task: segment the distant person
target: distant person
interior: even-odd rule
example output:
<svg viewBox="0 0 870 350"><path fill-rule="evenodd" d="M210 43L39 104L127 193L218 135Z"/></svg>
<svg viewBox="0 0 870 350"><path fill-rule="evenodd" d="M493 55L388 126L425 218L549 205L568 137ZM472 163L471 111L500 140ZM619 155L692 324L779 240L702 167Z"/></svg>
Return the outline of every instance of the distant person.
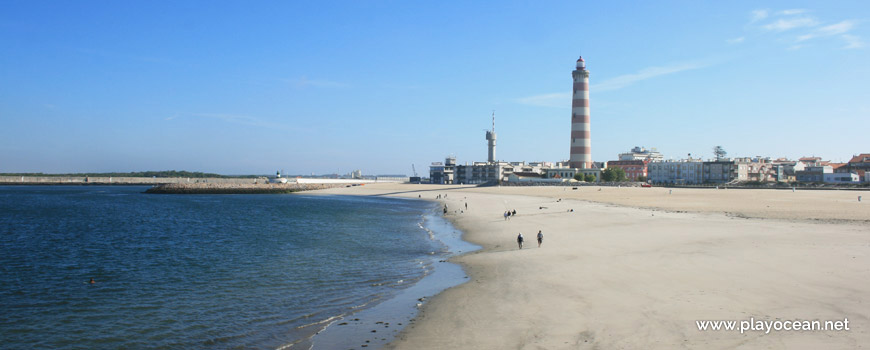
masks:
<svg viewBox="0 0 870 350"><path fill-rule="evenodd" d="M94 279L95 278L90 278L89 283L90 284L94 284L96 283Z"/></svg>
<svg viewBox="0 0 870 350"><path fill-rule="evenodd" d="M467 202L465 202L465 208L467 211L468 207Z"/></svg>
<svg viewBox="0 0 870 350"><path fill-rule="evenodd" d="M512 212L512 215L515 216L516 215L516 211L515 208Z"/></svg>
<svg viewBox="0 0 870 350"><path fill-rule="evenodd" d="M540 249L543 239L543 235L541 230L540 229L538 233L537 234L537 238L538 246Z"/></svg>
<svg viewBox="0 0 870 350"><path fill-rule="evenodd" d="M523 247L524 238L522 234L523 233L519 233L517 237L517 241L519 249L522 249Z"/></svg>

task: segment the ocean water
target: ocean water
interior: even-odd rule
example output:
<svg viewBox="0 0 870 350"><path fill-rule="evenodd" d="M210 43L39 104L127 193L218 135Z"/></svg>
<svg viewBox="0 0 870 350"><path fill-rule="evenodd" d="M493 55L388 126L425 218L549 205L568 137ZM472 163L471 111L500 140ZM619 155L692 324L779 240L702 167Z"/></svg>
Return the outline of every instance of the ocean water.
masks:
<svg viewBox="0 0 870 350"><path fill-rule="evenodd" d="M143 195L144 187L10 187L0 187L0 270L4 279L0 292L0 348L106 349L137 348L166 349L274 349L288 346L307 347L313 334L337 319L395 297L424 277L448 254L446 246L434 236L426 221L438 210L434 204L421 201L367 197L291 195Z"/></svg>

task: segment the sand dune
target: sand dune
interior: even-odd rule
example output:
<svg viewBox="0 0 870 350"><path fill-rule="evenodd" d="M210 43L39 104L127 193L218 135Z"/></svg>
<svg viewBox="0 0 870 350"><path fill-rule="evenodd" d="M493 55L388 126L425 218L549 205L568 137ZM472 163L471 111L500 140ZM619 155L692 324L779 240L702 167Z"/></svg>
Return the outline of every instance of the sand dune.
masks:
<svg viewBox="0 0 870 350"><path fill-rule="evenodd" d="M420 316L388 347L402 349L603 349L742 348L787 349L802 348L851 349L870 345L870 223L870 203L856 201L861 192L845 191L728 190L639 188L585 187L575 190L556 187L489 187L380 184L328 190L324 193L418 197L432 200L440 193L451 211L447 216L466 233L465 239L483 246L483 250L453 259L467 268L471 282L443 292L426 304ZM850 330L832 331L699 331L696 320L747 320L751 318L771 322L778 320L849 320ZM515 240L518 231L526 236L526 248L518 251ZM533 237L539 229L545 234L544 245L538 249ZM519 214L507 222L501 213L514 208Z"/></svg>

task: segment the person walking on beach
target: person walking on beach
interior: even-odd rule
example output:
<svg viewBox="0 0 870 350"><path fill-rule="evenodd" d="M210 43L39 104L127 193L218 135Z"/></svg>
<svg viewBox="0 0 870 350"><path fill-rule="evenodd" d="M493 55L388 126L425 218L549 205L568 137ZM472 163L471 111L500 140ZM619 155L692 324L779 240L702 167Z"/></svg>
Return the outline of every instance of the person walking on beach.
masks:
<svg viewBox="0 0 870 350"><path fill-rule="evenodd" d="M519 249L522 249L524 240L522 233L519 233L517 237L517 241Z"/></svg>
<svg viewBox="0 0 870 350"><path fill-rule="evenodd" d="M537 238L538 246L540 249L543 239L543 235L541 230L540 229L538 233L537 234Z"/></svg>

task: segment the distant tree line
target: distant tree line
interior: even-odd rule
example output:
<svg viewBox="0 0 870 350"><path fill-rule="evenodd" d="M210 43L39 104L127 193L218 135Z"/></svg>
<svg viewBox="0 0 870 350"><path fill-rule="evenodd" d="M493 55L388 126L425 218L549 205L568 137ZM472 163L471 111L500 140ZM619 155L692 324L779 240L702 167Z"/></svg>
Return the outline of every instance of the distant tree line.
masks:
<svg viewBox="0 0 870 350"><path fill-rule="evenodd" d="M613 168L608 168L602 171L601 176L602 181L609 182L619 182L626 181L627 179L625 171L621 168L615 167Z"/></svg>
<svg viewBox="0 0 870 350"><path fill-rule="evenodd" d="M596 179L595 175L591 174L576 173L574 177L575 180L580 181L590 182L594 182L597 180Z"/></svg>
<svg viewBox="0 0 870 350"><path fill-rule="evenodd" d="M32 173L0 173L0 176L24 176L47 177L135 177L178 178L254 178L263 176L261 175L236 175L230 176L211 173L196 172L169 170L167 171L149 171L122 173L118 172L102 173L80 173L58 174Z"/></svg>
<svg viewBox="0 0 870 350"><path fill-rule="evenodd" d="M601 172L601 180L605 182L618 182L627 181L626 173L623 169L616 167L612 168L607 168ZM578 181L593 182L597 181L595 175L589 174L577 173L574 178L574 179Z"/></svg>

